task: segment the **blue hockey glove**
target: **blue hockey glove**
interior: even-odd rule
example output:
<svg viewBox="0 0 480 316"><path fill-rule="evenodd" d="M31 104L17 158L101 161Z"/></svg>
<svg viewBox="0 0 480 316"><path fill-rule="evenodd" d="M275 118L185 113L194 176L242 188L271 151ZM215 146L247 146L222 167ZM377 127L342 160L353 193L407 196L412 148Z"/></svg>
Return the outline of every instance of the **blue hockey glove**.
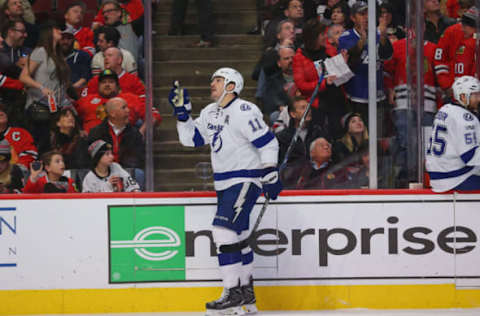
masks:
<svg viewBox="0 0 480 316"><path fill-rule="evenodd" d="M187 121L189 117L189 113L191 112L191 106L190 99L187 89L181 88L178 81L174 81L173 87L170 91L168 98L170 103L173 107L174 111L174 115L177 116L178 121Z"/></svg>
<svg viewBox="0 0 480 316"><path fill-rule="evenodd" d="M277 168L266 168L264 171L264 175L260 180L262 184L264 194L273 200L276 200L280 192L282 191L283 187L279 177L279 173Z"/></svg>

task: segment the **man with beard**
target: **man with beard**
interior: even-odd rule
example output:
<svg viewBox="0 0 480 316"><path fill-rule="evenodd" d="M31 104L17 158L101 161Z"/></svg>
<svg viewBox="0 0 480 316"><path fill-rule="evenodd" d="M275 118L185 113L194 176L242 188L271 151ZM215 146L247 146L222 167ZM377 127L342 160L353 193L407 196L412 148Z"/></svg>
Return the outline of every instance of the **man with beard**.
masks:
<svg viewBox="0 0 480 316"><path fill-rule="evenodd" d="M24 42L27 36L26 30L24 22L20 21L8 21L4 27L2 31L2 35L4 39L3 46L0 50L0 54L1 53L8 57L9 63L9 67L8 65L9 72L13 77L18 78L22 68L25 66L27 57L31 52L30 48L24 46Z"/></svg>
<svg viewBox="0 0 480 316"><path fill-rule="evenodd" d="M119 97L126 101L129 109L129 123L134 126L139 119L145 120L145 103L144 99L132 93L124 92L120 89L119 79L116 73L109 69L105 69L98 77L98 93L88 95L79 100L76 107L79 117L83 122L83 129L88 133L90 129L101 123L105 119L106 115L104 104L110 99L115 97ZM155 123L158 123L162 120L160 115L154 108L152 112ZM143 136L146 128L145 123L144 122L139 129L139 130Z"/></svg>
<svg viewBox="0 0 480 316"><path fill-rule="evenodd" d="M74 48L75 38L72 30L68 28L62 32L62 38L60 42L61 48L68 64L70 68L71 72L70 80L73 87L77 89L83 88L87 83L90 78L90 74L91 72L90 68L91 60L90 56L87 52L80 50Z"/></svg>

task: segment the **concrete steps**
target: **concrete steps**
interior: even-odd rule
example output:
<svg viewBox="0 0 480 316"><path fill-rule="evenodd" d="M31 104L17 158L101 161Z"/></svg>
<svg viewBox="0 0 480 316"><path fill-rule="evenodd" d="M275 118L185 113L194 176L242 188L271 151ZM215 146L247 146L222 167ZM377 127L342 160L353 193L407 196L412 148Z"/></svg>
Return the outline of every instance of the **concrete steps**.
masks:
<svg viewBox="0 0 480 316"><path fill-rule="evenodd" d="M182 146L179 142L176 127L176 118L172 116L172 109L168 102L168 94L174 80L179 80L182 86L188 89L193 106L192 112L194 117L198 116L202 108L211 103L209 86L212 72L221 67L232 67L240 71L244 77L245 85L241 97L253 102L257 84L250 77L253 70L260 57L263 43L261 36L245 35L256 24L255 0L213 0L216 39L215 48L195 48L192 44L199 40L195 3L191 1L186 15L185 36L167 36L169 25L171 6L174 0L162 0L157 6L153 24L155 34L153 38L153 70L154 104L162 115L164 121L155 129L153 148L155 174L154 179L156 191L196 191L213 190L210 161L210 149L208 145L200 148L190 148Z"/></svg>

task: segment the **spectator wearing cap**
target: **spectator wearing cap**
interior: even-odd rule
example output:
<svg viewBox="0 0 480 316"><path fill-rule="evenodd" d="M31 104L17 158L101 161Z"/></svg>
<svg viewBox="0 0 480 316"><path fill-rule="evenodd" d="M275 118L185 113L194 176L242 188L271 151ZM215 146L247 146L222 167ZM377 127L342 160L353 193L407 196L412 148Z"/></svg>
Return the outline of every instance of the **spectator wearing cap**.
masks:
<svg viewBox="0 0 480 316"><path fill-rule="evenodd" d="M4 4L2 5L0 13L0 22L5 23L8 21L23 21L25 25L27 37L25 40L24 45L33 49L36 45L39 37L39 30L37 26L32 22L28 22L24 19L25 9L24 5L22 0L6 0Z"/></svg>
<svg viewBox="0 0 480 316"><path fill-rule="evenodd" d="M94 35L91 29L83 26L83 22L86 6L83 1L75 1L66 6L64 17L66 25L66 30L73 35L75 39L74 48L78 50L82 50L88 53L91 58L95 53L95 48L93 42Z"/></svg>
<svg viewBox="0 0 480 316"><path fill-rule="evenodd" d="M11 162L11 148L9 143L5 138L0 141L0 194L11 193L21 193L25 183L24 178L24 174L19 166Z"/></svg>
<svg viewBox="0 0 480 316"><path fill-rule="evenodd" d="M141 98L145 98L145 88L142 82L137 76L132 74L125 71L122 66L123 60L123 56L119 48L112 47L105 50L104 55L105 55L104 64L105 69L110 70L117 74L119 83L121 88L122 92L129 92L135 94ZM98 93L98 81L99 77L95 76L89 81L88 86L88 90L86 94Z"/></svg>
<svg viewBox="0 0 480 316"><path fill-rule="evenodd" d="M360 114L359 113L349 112L341 119L341 124L344 130L344 135L337 141L333 144L334 160L336 162L341 162L358 152L363 147L368 147L369 138L368 131Z"/></svg>
<svg viewBox="0 0 480 316"><path fill-rule="evenodd" d="M125 168L135 168L135 178L142 188L144 181L145 148L142 136L138 130L129 123L129 108L125 100L116 96L106 102L105 107L107 116L102 123L91 129L88 138L88 143L91 144L95 141L100 139L112 145L112 149L114 157L114 161L118 163Z"/></svg>
<svg viewBox="0 0 480 316"><path fill-rule="evenodd" d="M434 55L435 73L437 80L439 86L449 95L451 86L456 78L467 75L472 76L477 76L477 56L476 39L477 21L479 14L478 9L473 6L462 15L461 22L448 27L439 41Z"/></svg>
<svg viewBox="0 0 480 316"><path fill-rule="evenodd" d="M25 173L27 173L31 163L38 158L38 152L32 136L26 129L14 126L10 123L6 108L3 104L0 104L0 137L6 139L9 143L12 149L12 162L20 166Z"/></svg>
<svg viewBox="0 0 480 316"><path fill-rule="evenodd" d="M122 18L122 14L123 10L118 2L114 0L108 0L104 1L101 9L104 15L105 21L105 25L116 28L120 34L120 38L119 42L118 47L128 50L134 57L136 61L139 55L138 48L138 37L135 33L131 24L129 23L123 23Z"/></svg>
<svg viewBox="0 0 480 316"><path fill-rule="evenodd" d="M61 49L60 42L62 35L60 28L58 26L49 24L42 27L38 44L31 54L28 59L27 66L23 68L19 79L24 83L27 88L27 97L26 108L27 116L30 121L28 127L34 138L40 153L44 152L48 146L50 133L49 126L51 115L57 109L66 106L70 106L71 102L67 95L67 91L70 81L70 69L66 62Z"/></svg>
<svg viewBox="0 0 480 316"><path fill-rule="evenodd" d="M276 135L279 145L279 162L283 162L289 146L296 131L299 127L300 121L308 106L307 100L302 96L298 97L295 97L293 101L288 105L288 113L290 117L290 121L287 127L277 134ZM316 125L312 120L311 112L308 112L305 118L304 125L301 127L299 136L293 146L294 146L288 158L288 162L293 162L300 159L304 159L309 160L310 157L308 149L312 140L321 136L326 138L327 132L320 125Z"/></svg>
<svg viewBox="0 0 480 316"><path fill-rule="evenodd" d="M55 115L54 124L51 129L50 134L50 150L55 150L59 152L63 155L66 170L89 168L90 159L87 153L88 144L86 135L81 133L80 126L76 112L73 107L67 107L62 109Z"/></svg>
<svg viewBox="0 0 480 316"><path fill-rule="evenodd" d="M105 68L104 63L104 54L107 49L113 47L118 47L119 42L120 38L120 34L116 28L107 26L103 26L97 29L97 47L100 51L95 54L92 60L91 67L93 76L100 74ZM119 48L122 54L122 67L125 71L134 75L137 75L137 64L134 57L127 49Z"/></svg>
<svg viewBox="0 0 480 316"><path fill-rule="evenodd" d="M122 168L120 164L114 162L114 156L112 150L112 145L102 140L97 140L89 146L88 150L92 160L92 165L91 169L84 179L82 192L140 192L140 187L127 171Z"/></svg>
<svg viewBox="0 0 480 316"><path fill-rule="evenodd" d="M130 111L129 118L130 125L136 125L137 121L141 120L145 121L145 100L136 95L128 92L124 92L120 90L118 76L112 71L108 69L102 72L99 76L98 85L98 94L90 94L80 99L77 103L76 108L83 123L83 129L88 133L90 129L101 123L106 116L104 104L110 99L116 97L120 97L126 101ZM152 112L155 124L161 122L161 117L154 108ZM138 130L144 135L146 128L145 122Z"/></svg>
<svg viewBox="0 0 480 316"><path fill-rule="evenodd" d="M368 7L366 3L362 1L356 1L351 8L351 18L354 24L353 28L346 31L339 39L339 50L347 50L349 55L348 64L354 75L345 85L346 94L349 101L349 106L352 111L360 113L368 126L368 109L369 95L368 90L369 76L368 69L369 65L368 58L367 32L368 30ZM388 105L384 91L383 76L383 61L391 58L393 54L393 48L388 38L387 29L387 19L382 14L379 18L376 38L378 57L376 61L377 65L376 69L377 87L377 91L376 96L370 96L376 98L377 106L377 122L382 123L385 113L388 113ZM378 124L380 137L387 133L385 124Z"/></svg>
<svg viewBox="0 0 480 316"><path fill-rule="evenodd" d="M41 158L41 164L39 169L36 169L33 163L31 164L30 171L30 175L23 191L25 193L73 193L77 192L74 186L74 181L70 178L63 175L65 171L65 165L62 154L57 151L50 151L43 154Z"/></svg>
<svg viewBox="0 0 480 316"><path fill-rule="evenodd" d="M91 75L91 57L86 51L80 50L74 48L75 44L75 38L72 29L67 28L66 30L62 31L62 37L60 41L60 44L63 54L70 69L70 80L72 87L79 90L87 85L89 79Z"/></svg>
<svg viewBox="0 0 480 316"><path fill-rule="evenodd" d="M425 29L424 36L424 40L429 41L434 43L438 43L442 35L447 28L452 25L457 21L442 14L440 8L440 0L424 0Z"/></svg>

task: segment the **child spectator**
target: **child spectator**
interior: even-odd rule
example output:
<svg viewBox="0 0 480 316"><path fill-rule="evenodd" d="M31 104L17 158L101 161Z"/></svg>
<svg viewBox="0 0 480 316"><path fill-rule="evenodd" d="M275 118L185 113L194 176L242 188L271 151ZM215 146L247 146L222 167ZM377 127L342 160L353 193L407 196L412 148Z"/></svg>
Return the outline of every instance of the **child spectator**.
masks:
<svg viewBox="0 0 480 316"><path fill-rule="evenodd" d="M24 184L24 175L22 171L19 166L11 162L11 148L8 141L5 139L0 140L0 194L7 193L20 193L23 188Z"/></svg>
<svg viewBox="0 0 480 316"><path fill-rule="evenodd" d="M80 125L75 111L73 107L62 108L56 116L50 135L50 144L51 150L55 150L59 152L63 155L66 170L89 168L89 164L90 160L87 152L88 144L86 135L82 135L80 129Z"/></svg>
<svg viewBox="0 0 480 316"><path fill-rule="evenodd" d="M65 169L65 165L62 154L57 151L49 151L42 155L42 158L38 168L35 166L35 162L31 164L29 178L24 188L24 193L75 193L76 191L73 180L70 178L63 176Z"/></svg>
<svg viewBox="0 0 480 316"><path fill-rule="evenodd" d="M112 150L112 145L102 140L97 140L89 146L88 151L92 159L92 165L91 169L84 179L82 192L140 192L140 188L136 181L132 178L130 174L122 168L119 164L114 162L114 156Z"/></svg>

